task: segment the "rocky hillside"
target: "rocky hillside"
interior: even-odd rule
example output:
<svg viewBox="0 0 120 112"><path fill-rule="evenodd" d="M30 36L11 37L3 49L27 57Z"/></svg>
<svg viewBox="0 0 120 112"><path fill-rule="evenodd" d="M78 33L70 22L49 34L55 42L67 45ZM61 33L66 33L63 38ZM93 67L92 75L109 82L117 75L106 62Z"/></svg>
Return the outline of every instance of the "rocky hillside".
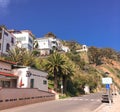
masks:
<svg viewBox="0 0 120 112"><path fill-rule="evenodd" d="M75 78L77 77L80 80L78 77L79 75L83 77L81 78L87 78L87 77L91 78L91 81L93 80L95 83L96 80L98 82L91 85L91 83L89 83L85 80L86 81L83 85L87 84L90 85L92 87L93 85L95 89L95 85L97 85L95 90L99 90L103 87L102 82L102 77L106 77L105 75L106 71L109 75L108 76L112 78L114 83L113 84L118 88L120 88L120 53L110 48L103 48L89 47L88 52L76 52L76 50L81 49L81 45L75 42L65 42L64 40L64 45L66 45L71 49L71 53L67 54L67 55L76 65L79 70L75 70L77 71ZM93 79L92 78L94 78L94 80Z"/></svg>

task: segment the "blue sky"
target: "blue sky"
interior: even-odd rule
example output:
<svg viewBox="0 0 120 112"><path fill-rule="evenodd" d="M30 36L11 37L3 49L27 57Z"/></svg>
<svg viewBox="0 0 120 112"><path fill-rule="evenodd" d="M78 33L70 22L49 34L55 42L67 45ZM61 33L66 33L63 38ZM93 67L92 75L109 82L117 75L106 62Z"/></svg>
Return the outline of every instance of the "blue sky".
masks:
<svg viewBox="0 0 120 112"><path fill-rule="evenodd" d="M115 49L115 50L120 51L120 44L119 46L120 38L120 1L118 0L0 0L0 24L2 24L6 25L8 29L14 29L21 30L26 29L31 30L33 34L37 37L41 37L48 32L52 32L59 38L63 40L73 40L78 42L81 44L85 44L89 46L95 46L100 48L109 47Z"/></svg>

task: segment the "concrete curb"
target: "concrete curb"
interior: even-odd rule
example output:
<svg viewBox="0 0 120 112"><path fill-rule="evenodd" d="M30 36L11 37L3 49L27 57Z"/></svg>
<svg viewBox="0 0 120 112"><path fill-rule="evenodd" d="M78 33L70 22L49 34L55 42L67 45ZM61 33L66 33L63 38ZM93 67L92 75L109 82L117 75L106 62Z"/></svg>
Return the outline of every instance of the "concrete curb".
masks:
<svg viewBox="0 0 120 112"><path fill-rule="evenodd" d="M100 112L100 110L102 110L105 106L105 104L101 104L98 108L93 111L94 112Z"/></svg>

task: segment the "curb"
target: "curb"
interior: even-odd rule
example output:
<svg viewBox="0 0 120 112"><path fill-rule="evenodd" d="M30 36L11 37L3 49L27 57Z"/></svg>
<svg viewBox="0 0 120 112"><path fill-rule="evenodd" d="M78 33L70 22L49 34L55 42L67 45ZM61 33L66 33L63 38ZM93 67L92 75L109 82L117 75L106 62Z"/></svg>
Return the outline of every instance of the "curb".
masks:
<svg viewBox="0 0 120 112"><path fill-rule="evenodd" d="M103 110L101 109L105 107L105 104L101 104L98 108L93 111L94 112L99 112L101 110Z"/></svg>

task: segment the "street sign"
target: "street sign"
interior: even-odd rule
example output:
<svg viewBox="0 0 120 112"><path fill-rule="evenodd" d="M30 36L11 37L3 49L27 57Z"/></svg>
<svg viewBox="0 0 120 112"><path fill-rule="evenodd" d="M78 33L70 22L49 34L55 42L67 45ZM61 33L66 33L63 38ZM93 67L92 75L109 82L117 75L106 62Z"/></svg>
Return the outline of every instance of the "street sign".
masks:
<svg viewBox="0 0 120 112"><path fill-rule="evenodd" d="M110 88L110 84L106 84L106 89L109 90Z"/></svg>
<svg viewBox="0 0 120 112"><path fill-rule="evenodd" d="M102 84L112 84L112 78L110 77L105 77L107 78L102 78Z"/></svg>

